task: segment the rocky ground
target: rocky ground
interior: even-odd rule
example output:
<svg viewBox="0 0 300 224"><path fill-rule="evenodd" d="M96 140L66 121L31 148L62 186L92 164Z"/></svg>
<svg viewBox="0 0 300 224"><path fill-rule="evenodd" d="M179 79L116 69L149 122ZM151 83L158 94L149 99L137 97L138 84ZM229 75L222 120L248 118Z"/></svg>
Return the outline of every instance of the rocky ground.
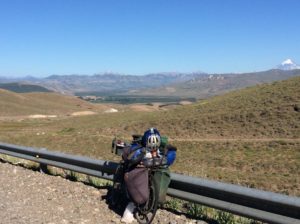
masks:
<svg viewBox="0 0 300 224"><path fill-rule="evenodd" d="M43 174L42 173L0 161L0 223L3 224L64 224L68 223L81 224L112 223L120 223L121 215L109 208L106 202L105 198L107 194L107 188L99 189L85 184L81 182L73 182L59 176L54 176ZM205 222L197 220L192 220L187 218L183 215L176 215L166 210L160 209L157 214L153 223L181 224L186 223L190 223L205 224Z"/></svg>

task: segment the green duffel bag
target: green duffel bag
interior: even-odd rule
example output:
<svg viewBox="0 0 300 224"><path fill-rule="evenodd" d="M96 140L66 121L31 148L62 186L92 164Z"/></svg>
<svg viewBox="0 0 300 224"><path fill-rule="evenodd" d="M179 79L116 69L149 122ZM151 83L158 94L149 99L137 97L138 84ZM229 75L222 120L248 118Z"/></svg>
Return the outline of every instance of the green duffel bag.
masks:
<svg viewBox="0 0 300 224"><path fill-rule="evenodd" d="M157 191L158 189L158 202L161 204L165 202L166 200L166 196L168 187L171 181L170 172L169 168L160 168L156 170L154 175L154 179L156 186Z"/></svg>

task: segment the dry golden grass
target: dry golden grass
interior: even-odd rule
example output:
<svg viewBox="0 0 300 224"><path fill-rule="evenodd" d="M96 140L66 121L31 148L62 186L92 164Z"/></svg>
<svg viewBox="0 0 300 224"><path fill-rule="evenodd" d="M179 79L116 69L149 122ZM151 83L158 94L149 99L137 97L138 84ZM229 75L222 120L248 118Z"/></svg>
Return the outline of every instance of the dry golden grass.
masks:
<svg viewBox="0 0 300 224"><path fill-rule="evenodd" d="M112 107L111 105L97 104L93 104L85 101L73 96L64 95L56 93L16 93L6 90L0 89L0 117L8 117L12 118L14 116L26 116L35 114L52 115L69 115L75 112L89 111L98 112L102 112Z"/></svg>

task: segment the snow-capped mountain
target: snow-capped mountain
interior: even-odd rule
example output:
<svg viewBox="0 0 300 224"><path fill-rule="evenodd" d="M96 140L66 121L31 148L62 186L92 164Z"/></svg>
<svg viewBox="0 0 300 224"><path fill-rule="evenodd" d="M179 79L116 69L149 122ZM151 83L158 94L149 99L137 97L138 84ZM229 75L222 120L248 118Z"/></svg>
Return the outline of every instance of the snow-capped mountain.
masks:
<svg viewBox="0 0 300 224"><path fill-rule="evenodd" d="M295 63L290 59L286 59L286 60L281 63L281 64L277 66L277 68L283 70L287 70L300 69L300 66Z"/></svg>

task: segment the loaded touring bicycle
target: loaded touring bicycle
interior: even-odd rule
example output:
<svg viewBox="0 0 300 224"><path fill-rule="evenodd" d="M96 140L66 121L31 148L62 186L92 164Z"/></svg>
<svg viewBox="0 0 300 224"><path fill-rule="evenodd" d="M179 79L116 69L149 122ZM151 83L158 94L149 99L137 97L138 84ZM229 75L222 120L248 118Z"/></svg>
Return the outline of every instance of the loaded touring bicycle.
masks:
<svg viewBox="0 0 300 224"><path fill-rule="evenodd" d="M160 152L154 150L152 151L147 150L141 146L142 135L132 135L133 139L131 143L125 143L120 140L114 139L112 145L112 152L123 157L122 158L114 176L114 179L112 193L110 199L111 206L124 206L124 203L130 201L134 203L134 215L138 222L144 224L148 224L152 222L154 218L159 205L164 203L166 199L166 195L169 183L170 183L170 172L168 167L174 162L176 155L176 147L167 144L167 137L161 137L161 143Z"/></svg>

